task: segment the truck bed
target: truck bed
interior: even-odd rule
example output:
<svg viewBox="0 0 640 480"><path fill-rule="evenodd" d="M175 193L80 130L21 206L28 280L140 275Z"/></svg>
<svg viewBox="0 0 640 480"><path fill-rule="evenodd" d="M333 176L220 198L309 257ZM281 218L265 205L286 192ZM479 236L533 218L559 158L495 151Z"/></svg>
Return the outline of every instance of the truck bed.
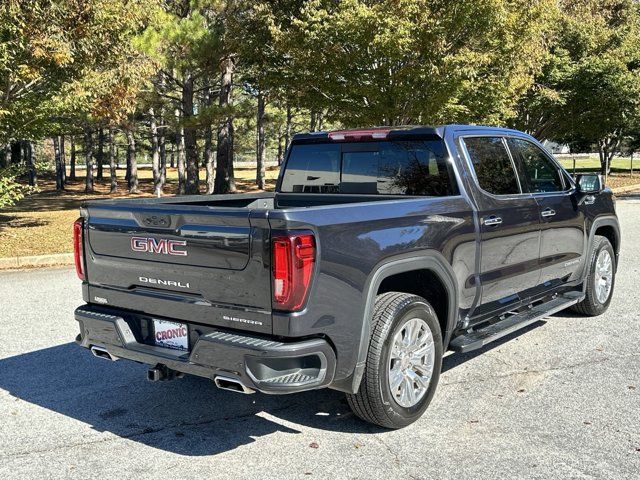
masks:
<svg viewBox="0 0 640 480"><path fill-rule="evenodd" d="M88 295L90 302L134 310L152 316L193 321L204 325L225 327L272 334L270 251L271 227L268 214L278 209L307 210L325 206L389 200L383 196L290 194L260 193L221 196L197 196L111 200L87 203L83 211L87 228L86 248L87 256Z"/></svg>

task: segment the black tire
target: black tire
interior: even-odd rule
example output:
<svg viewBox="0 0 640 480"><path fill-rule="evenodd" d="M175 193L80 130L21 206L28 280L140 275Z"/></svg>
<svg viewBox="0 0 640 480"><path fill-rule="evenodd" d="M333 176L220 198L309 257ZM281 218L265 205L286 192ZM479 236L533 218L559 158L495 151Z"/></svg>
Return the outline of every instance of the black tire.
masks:
<svg viewBox="0 0 640 480"><path fill-rule="evenodd" d="M439 321L432 307L424 298L414 295L397 292L389 292L378 296L375 302L372 321L372 333L363 376L358 392L354 394L347 394L347 402L354 413L363 420L390 429L402 428L414 422L421 417L431 401L438 383L442 365L443 347L442 336ZM391 343L397 331L411 318L420 318L427 324L433 337L435 349L433 373L429 385L420 401L410 408L404 408L394 399L390 391L388 376L388 368L391 352Z"/></svg>
<svg viewBox="0 0 640 480"><path fill-rule="evenodd" d="M585 316L595 316L600 315L607 310L612 298L615 286L616 260L615 254L612 245L606 237L595 235L592 253L590 258L589 271L586 281L586 295L583 301L571 307L571 310ZM612 272L611 289L608 297L604 303L600 302L596 295L595 288L596 277L595 270L598 256L602 250L607 250L611 258L613 271Z"/></svg>

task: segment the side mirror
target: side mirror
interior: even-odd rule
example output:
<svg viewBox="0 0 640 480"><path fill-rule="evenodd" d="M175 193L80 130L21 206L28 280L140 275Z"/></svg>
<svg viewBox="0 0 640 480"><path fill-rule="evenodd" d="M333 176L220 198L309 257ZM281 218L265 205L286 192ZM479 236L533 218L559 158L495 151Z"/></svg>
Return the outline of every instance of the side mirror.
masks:
<svg viewBox="0 0 640 480"><path fill-rule="evenodd" d="M604 180L602 175L595 173L587 173L583 174L578 174L576 178L577 189L580 193L587 194L594 194L602 192L604 189Z"/></svg>

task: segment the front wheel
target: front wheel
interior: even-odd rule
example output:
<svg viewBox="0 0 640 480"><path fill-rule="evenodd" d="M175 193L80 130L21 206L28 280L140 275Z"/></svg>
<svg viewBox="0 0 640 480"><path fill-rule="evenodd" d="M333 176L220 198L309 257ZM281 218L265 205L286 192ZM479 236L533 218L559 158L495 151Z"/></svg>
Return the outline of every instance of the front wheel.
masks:
<svg viewBox="0 0 640 480"><path fill-rule="evenodd" d="M586 280L586 295L583 301L573 306L572 309L578 313L587 316L596 316L605 312L609 306L612 296L615 283L615 275L616 269L615 260L615 253L610 242L606 237L600 236L595 236L592 254L589 266L589 273Z"/></svg>
<svg viewBox="0 0 640 480"><path fill-rule="evenodd" d="M372 334L362 381L358 393L347 395L347 401L353 412L363 420L383 427L395 429L404 427L416 421L426 410L436 390L442 365L443 347L442 336L438 319L432 307L424 298L414 295L397 292L389 292L376 297L372 322Z"/></svg>

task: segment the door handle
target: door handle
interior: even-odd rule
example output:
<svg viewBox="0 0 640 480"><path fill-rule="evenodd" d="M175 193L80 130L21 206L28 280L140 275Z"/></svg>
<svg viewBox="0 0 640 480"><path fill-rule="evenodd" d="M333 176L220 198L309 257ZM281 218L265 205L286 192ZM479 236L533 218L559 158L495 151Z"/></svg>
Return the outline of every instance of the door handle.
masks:
<svg viewBox="0 0 640 480"><path fill-rule="evenodd" d="M550 208L547 208L541 212L541 216L546 218L551 217L556 215L556 211Z"/></svg>
<svg viewBox="0 0 640 480"><path fill-rule="evenodd" d="M502 218L494 215L490 215L492 216L486 217L483 220L483 224L487 226L496 226L502 223Z"/></svg>
<svg viewBox="0 0 640 480"><path fill-rule="evenodd" d="M584 201L585 206L586 205L590 205L594 204L596 199L594 195L587 195Z"/></svg>

